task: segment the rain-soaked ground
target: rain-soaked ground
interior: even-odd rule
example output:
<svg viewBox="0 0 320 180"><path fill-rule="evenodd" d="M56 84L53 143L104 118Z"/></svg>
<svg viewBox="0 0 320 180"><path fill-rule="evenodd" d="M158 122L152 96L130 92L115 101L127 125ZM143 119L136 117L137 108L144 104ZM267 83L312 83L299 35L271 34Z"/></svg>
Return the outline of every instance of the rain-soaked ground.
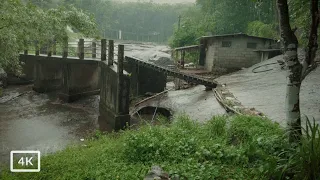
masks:
<svg viewBox="0 0 320 180"><path fill-rule="evenodd" d="M245 107L249 108L253 107L263 113L267 115L267 117L285 127L286 123L285 119L286 115L285 108L286 86L286 70L282 70L276 61L283 59L283 56L278 56L255 65L251 67L232 74L219 77L217 81L222 84L226 83L226 87ZM320 87L320 68L317 68L306 77L302 84L300 96L300 103L302 116L304 121L307 115L310 119L315 118L316 122L320 124L320 95L319 91ZM258 73L252 73L255 68Z"/></svg>

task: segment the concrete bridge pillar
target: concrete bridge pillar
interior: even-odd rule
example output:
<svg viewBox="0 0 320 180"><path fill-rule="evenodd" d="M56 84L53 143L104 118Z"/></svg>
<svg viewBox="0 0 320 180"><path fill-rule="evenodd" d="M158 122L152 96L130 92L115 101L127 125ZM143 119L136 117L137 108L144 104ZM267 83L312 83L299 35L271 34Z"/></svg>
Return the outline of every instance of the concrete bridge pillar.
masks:
<svg viewBox="0 0 320 180"><path fill-rule="evenodd" d="M118 65L110 65L105 61L101 61L101 88L100 97L99 114L100 112L99 120L100 130L119 130L124 128L128 125L130 125L129 104L130 90L129 92L130 86L130 78L128 74L123 71L124 49L124 45L119 45L118 50Z"/></svg>

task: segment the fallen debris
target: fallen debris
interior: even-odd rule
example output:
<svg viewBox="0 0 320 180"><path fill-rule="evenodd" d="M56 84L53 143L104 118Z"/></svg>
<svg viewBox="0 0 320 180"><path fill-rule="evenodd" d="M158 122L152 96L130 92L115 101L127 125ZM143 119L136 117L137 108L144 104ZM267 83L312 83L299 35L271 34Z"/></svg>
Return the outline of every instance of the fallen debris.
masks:
<svg viewBox="0 0 320 180"><path fill-rule="evenodd" d="M144 102L154 98L160 95L167 93L170 89L165 91L164 91L154 95L142 100L142 101L139 102L134 105L135 107L139 105Z"/></svg>
<svg viewBox="0 0 320 180"><path fill-rule="evenodd" d="M225 86L222 86L215 89L214 90L214 94L219 103L225 108L227 112L229 112L240 115L252 115L256 116L265 117L264 114L258 111L254 108L247 108L242 105L231 92L226 89Z"/></svg>

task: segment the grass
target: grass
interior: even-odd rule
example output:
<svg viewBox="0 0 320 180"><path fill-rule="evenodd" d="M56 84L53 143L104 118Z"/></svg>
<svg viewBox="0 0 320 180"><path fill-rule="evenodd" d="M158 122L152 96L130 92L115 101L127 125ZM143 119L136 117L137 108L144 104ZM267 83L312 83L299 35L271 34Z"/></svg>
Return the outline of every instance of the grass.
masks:
<svg viewBox="0 0 320 180"><path fill-rule="evenodd" d="M41 158L41 173L12 173L7 170L2 171L0 178L6 180L17 179L21 180L30 179L143 179L152 165L159 165L170 174L175 174L193 179L288 179L303 179L318 178L319 160L314 161L309 157L318 158L320 150L319 136L319 128L310 124L313 129L313 133L309 134L311 138L305 138L300 145L294 146L287 141L286 132L278 125L266 119L247 116L218 116L203 124L194 121L185 116L175 117L175 119L171 125L166 124L155 126L146 125L137 130L129 130L117 133L112 133L105 135L98 133L86 142L86 146L74 146ZM307 159L313 162L305 161Z"/></svg>

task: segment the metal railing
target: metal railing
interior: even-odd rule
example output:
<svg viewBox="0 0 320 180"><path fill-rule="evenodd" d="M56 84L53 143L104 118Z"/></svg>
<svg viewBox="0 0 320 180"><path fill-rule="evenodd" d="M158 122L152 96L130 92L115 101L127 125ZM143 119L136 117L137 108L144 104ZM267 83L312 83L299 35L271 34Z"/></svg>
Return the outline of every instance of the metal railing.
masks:
<svg viewBox="0 0 320 180"><path fill-rule="evenodd" d="M38 42L31 42L25 43L26 50L24 50L23 54L28 55L29 53L37 56L45 54L49 57L54 55L55 56L61 56L64 58L73 57L77 57L81 60L86 58L95 59L99 59L102 61L107 61L109 66L113 64L113 63L118 64L114 61L119 55L120 46L115 48L113 40L109 40L107 44L107 39L102 39L99 41L86 41L83 39L79 39L79 41L74 41L70 42L66 41L63 42L51 41L40 46ZM115 49L118 52L118 53L115 53Z"/></svg>

